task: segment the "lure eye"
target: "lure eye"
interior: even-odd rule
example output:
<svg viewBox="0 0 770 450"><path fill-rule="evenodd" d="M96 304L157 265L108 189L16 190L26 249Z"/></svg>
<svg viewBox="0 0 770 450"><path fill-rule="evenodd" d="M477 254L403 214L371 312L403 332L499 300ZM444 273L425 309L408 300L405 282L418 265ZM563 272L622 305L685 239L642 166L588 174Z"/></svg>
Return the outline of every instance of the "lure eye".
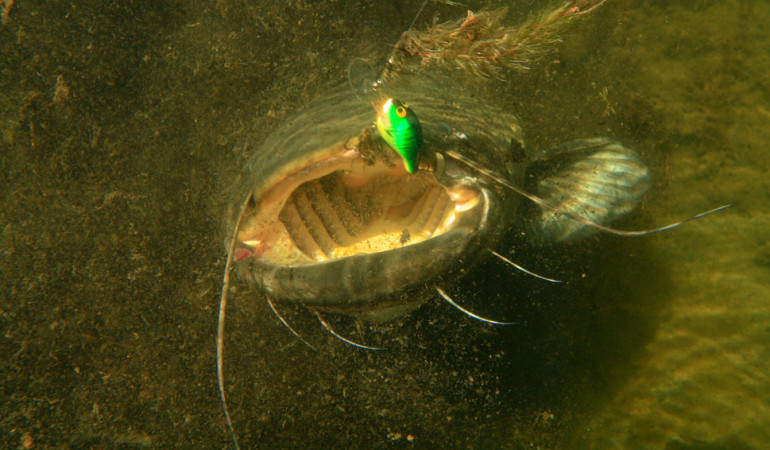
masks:
<svg viewBox="0 0 770 450"><path fill-rule="evenodd" d="M406 111L405 107L401 106L397 108L396 112L398 116L399 117L404 118L406 115Z"/></svg>

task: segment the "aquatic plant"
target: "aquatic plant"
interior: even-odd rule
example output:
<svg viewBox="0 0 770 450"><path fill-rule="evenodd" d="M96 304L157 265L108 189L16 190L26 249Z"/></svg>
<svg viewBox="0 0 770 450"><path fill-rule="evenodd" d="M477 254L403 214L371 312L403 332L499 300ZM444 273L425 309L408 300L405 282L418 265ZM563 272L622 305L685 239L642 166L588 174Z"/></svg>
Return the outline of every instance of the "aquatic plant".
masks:
<svg viewBox="0 0 770 450"><path fill-rule="evenodd" d="M524 22L514 26L508 26L503 23L507 13L507 8L477 12L468 11L465 19L434 25L425 30L416 30L411 28L402 34L380 79L384 80L406 68L425 66L441 66L462 70L478 76L493 76L500 77L505 70L526 71L550 49L552 44L561 41L561 35L574 20L600 6L607 0L579 2L573 0L539 14L534 15Z"/></svg>

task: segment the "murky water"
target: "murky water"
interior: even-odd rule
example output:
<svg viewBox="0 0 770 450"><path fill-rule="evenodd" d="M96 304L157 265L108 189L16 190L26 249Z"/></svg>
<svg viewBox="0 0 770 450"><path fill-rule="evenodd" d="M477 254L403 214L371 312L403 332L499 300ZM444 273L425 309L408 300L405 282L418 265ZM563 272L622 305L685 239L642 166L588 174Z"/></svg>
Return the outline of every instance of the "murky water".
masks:
<svg viewBox="0 0 770 450"><path fill-rule="evenodd" d="M661 225L725 203L735 203L729 210L660 235L630 239L602 237L573 246L513 255L538 272L565 280L565 286L545 285L492 261L451 289L452 296L488 316L517 321L515 327L497 328L475 322L436 300L401 320L363 330L364 340L387 344L389 352L359 352L327 335L306 312L285 307L282 312L320 351L313 354L280 325L262 299L245 283L236 283L228 316L226 371L231 412L244 447L369 447L718 448L764 448L770 440L770 217L769 153L770 81L768 3L750 0L682 2L611 0L565 36L565 43L529 73L514 75L500 95L521 118L529 146L540 149L578 137L611 136L638 150L651 166L655 184L638 211L617 226L630 229ZM226 446L229 442L215 387L214 338L223 255L223 215L231 203L229 182L247 157L244 142L258 142L289 114L326 89L344 82L348 64L354 57L384 58L419 6L413 2L200 2L157 2L106 7L102 2L17 2L0 1L0 168L0 317L2 364L1 438L9 447ZM465 8L429 3L422 21L454 19L488 4L470 1ZM538 2L523 2L510 12L513 21L539 8ZM340 331L360 337L354 325L339 320Z"/></svg>

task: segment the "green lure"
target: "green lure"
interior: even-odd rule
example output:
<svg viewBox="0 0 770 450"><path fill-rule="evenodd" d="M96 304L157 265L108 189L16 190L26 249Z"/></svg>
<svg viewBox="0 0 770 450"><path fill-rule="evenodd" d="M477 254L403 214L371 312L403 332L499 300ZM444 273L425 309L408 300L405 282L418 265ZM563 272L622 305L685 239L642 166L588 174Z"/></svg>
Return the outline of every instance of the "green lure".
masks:
<svg viewBox="0 0 770 450"><path fill-rule="evenodd" d="M388 145L398 152L403 159L405 169L410 173L416 173L421 159L422 132L420 123L416 115L405 103L395 99L388 99L383 105L378 115L376 124L379 132Z"/></svg>

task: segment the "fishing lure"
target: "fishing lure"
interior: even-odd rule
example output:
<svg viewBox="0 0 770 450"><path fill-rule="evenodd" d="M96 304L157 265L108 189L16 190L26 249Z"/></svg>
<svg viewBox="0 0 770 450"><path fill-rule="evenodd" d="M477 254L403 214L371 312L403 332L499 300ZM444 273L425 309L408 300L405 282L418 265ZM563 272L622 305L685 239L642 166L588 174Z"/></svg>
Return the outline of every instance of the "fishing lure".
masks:
<svg viewBox="0 0 770 450"><path fill-rule="evenodd" d="M422 130L419 120L416 115L406 104L399 100L390 98L384 103L377 117L376 125L379 132L388 145L398 152L404 162L405 169L410 173L415 173L418 168L422 154Z"/></svg>

